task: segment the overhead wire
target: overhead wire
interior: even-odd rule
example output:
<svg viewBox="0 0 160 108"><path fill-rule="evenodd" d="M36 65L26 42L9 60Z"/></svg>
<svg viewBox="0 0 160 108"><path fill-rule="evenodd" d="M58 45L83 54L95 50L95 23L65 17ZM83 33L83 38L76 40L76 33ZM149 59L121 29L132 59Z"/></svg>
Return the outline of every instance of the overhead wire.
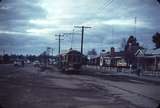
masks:
<svg viewBox="0 0 160 108"><path fill-rule="evenodd" d="M106 12L105 13L106 9L107 8L115 1L113 0L109 0L111 1L106 1L108 2L104 3L104 6L98 11L100 11L99 14L103 16L105 16Z"/></svg>

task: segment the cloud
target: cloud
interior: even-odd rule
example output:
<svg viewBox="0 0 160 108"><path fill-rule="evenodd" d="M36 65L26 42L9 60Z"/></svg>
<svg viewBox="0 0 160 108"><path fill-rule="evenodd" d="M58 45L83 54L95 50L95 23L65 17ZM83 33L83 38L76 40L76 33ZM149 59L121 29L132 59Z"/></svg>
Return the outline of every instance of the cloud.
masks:
<svg viewBox="0 0 160 108"><path fill-rule="evenodd" d="M3 30L20 31L26 31L24 30L32 25L30 25L28 24L28 20L34 18L42 18L42 17L44 18L46 14L45 10L44 10L39 6L34 3L34 2L38 2L38 0L11 0L13 1L9 0L5 0L1 2L0 7L0 24L1 22L0 29Z"/></svg>
<svg viewBox="0 0 160 108"><path fill-rule="evenodd" d="M77 1L73 0L3 0L0 4L0 38L1 48L8 48L15 47L25 49L31 52L30 48L35 48L35 50L39 49L43 49L47 46L51 46L57 48L57 44L56 37L53 36L58 33L71 32L75 25L83 25L90 26L93 28L85 30L84 43L85 41L85 51L94 47L100 50L114 46L118 49L120 42L121 38L127 38L131 35L135 35L135 23L134 18L137 17L136 27L137 31L136 36L138 40L141 43L145 45L148 44L148 47L153 46L152 40L152 36L154 33L159 31L160 26L159 22L160 18L160 14L159 11L160 7L156 0L123 0L123 2L119 0L115 0L108 6L110 0L81 0ZM81 35L74 36L74 41L73 45L76 49L80 49L80 41L81 37ZM69 48L70 46L70 41L69 37L65 37L62 43L62 49ZM75 29L79 32L82 31L79 29Z"/></svg>
<svg viewBox="0 0 160 108"><path fill-rule="evenodd" d="M53 47L56 46L53 41L55 39L48 39L44 37L38 37L38 38L32 35L16 34L15 36L15 33L11 34L12 33L7 34L5 33L1 33L0 40L1 41L0 44L0 50L3 49L5 49L7 53L16 53L18 52L20 54L39 54L45 50L47 46Z"/></svg>

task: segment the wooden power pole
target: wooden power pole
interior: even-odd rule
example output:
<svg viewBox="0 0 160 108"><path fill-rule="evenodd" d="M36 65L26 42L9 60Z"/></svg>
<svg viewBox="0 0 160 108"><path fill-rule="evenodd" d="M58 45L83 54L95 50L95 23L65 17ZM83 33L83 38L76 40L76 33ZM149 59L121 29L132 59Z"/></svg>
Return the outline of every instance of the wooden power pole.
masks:
<svg viewBox="0 0 160 108"><path fill-rule="evenodd" d="M58 35L56 34L55 36L58 36L58 45L59 43L58 48L58 52L59 56L61 52L61 39L62 41L61 37L65 35L59 34Z"/></svg>
<svg viewBox="0 0 160 108"><path fill-rule="evenodd" d="M83 48L84 36L84 30L88 28L92 28L91 27L83 26L75 26L75 28L81 28L82 29L81 42L81 54L83 54Z"/></svg>

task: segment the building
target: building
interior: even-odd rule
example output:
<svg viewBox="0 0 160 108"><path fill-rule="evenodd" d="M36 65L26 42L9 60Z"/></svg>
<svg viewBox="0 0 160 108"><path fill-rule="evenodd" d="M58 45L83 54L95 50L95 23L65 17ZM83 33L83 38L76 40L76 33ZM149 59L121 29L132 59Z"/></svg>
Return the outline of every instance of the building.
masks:
<svg viewBox="0 0 160 108"><path fill-rule="evenodd" d="M137 67L139 67L143 69L144 70L152 71L155 70L153 71L160 70L160 47L159 49L155 49L145 50L140 50L142 49L137 50L137 52L135 54L137 63Z"/></svg>
<svg viewBox="0 0 160 108"><path fill-rule="evenodd" d="M4 56L0 55L0 64L4 63L3 62L3 57Z"/></svg>
<svg viewBox="0 0 160 108"><path fill-rule="evenodd" d="M126 64L124 57L124 52L123 51L117 52L116 53L115 48L112 47L110 50L110 52L102 52L100 55L100 65L103 66L117 67L118 66L126 67L127 66L127 62Z"/></svg>
<svg viewBox="0 0 160 108"><path fill-rule="evenodd" d="M90 55L86 58L88 58L88 64L91 65L99 65L100 61L100 56L98 55Z"/></svg>

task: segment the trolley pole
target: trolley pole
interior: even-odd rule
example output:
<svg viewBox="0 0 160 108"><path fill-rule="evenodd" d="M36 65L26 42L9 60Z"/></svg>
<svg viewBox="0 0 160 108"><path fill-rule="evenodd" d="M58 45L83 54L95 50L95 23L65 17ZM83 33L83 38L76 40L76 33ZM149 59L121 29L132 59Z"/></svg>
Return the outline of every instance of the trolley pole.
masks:
<svg viewBox="0 0 160 108"><path fill-rule="evenodd" d="M75 28L81 28L82 29L81 42L81 54L83 54L83 50L84 38L84 30L88 28L92 28L91 27L83 26L75 26Z"/></svg>

